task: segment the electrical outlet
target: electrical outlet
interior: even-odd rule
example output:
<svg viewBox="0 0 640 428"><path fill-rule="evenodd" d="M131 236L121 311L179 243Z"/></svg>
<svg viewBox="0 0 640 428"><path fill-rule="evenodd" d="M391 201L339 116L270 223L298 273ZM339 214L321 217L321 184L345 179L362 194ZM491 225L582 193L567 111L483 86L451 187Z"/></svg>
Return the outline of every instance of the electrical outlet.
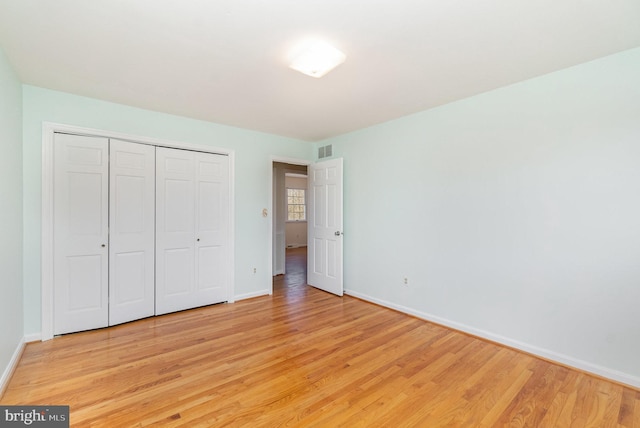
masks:
<svg viewBox="0 0 640 428"><path fill-rule="evenodd" d="M409 282L407 277L404 277L403 282L404 285L408 285L408 281Z"/></svg>
<svg viewBox="0 0 640 428"><path fill-rule="evenodd" d="M256 274L257 272L257 268L254 267L253 269L253 273Z"/></svg>

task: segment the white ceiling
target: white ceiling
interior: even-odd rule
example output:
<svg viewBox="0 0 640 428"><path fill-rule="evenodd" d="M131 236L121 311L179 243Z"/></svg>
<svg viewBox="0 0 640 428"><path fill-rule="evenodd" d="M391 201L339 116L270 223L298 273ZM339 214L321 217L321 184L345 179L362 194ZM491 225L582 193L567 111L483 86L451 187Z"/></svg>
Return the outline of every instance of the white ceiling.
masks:
<svg viewBox="0 0 640 428"><path fill-rule="evenodd" d="M314 141L355 130L634 47L640 46L640 0L191 0L0 0L0 45L24 83L154 110L305 140ZM322 36L347 55L346 62L321 79L306 76L287 68L287 49L305 36Z"/></svg>

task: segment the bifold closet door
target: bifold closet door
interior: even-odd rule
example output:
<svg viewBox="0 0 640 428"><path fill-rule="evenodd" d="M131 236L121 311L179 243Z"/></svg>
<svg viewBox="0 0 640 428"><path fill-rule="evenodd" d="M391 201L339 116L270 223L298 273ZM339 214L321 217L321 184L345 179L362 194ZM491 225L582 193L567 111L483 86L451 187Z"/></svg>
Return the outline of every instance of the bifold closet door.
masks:
<svg viewBox="0 0 640 428"><path fill-rule="evenodd" d="M157 148L156 155L156 315L221 302L228 300L229 286L229 164L227 156L167 148Z"/></svg>
<svg viewBox="0 0 640 428"><path fill-rule="evenodd" d="M155 154L155 146L120 141L111 139L110 144L110 186L109 193L110 203L109 226L109 325L114 325L154 315L155 305Z"/></svg>
<svg viewBox="0 0 640 428"><path fill-rule="evenodd" d="M108 139L55 133L54 140L54 291L54 335L108 326L108 168L109 162Z"/></svg>

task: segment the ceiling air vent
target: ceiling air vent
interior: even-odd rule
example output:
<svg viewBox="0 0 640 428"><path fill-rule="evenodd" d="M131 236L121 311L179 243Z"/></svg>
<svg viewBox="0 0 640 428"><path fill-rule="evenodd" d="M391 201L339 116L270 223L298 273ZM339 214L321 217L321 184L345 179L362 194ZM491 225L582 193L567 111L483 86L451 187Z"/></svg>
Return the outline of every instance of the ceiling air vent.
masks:
<svg viewBox="0 0 640 428"><path fill-rule="evenodd" d="M318 150L318 158L321 159L323 158L332 156L332 145L326 145L328 146L319 147Z"/></svg>

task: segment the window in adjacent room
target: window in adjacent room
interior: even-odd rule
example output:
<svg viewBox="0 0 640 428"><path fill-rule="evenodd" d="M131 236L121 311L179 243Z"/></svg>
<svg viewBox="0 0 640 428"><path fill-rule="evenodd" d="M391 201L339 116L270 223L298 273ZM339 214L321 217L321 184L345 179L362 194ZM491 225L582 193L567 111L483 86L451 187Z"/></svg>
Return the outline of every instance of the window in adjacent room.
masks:
<svg viewBox="0 0 640 428"><path fill-rule="evenodd" d="M287 210L288 214L287 219L289 221L306 221L306 189L287 188Z"/></svg>

